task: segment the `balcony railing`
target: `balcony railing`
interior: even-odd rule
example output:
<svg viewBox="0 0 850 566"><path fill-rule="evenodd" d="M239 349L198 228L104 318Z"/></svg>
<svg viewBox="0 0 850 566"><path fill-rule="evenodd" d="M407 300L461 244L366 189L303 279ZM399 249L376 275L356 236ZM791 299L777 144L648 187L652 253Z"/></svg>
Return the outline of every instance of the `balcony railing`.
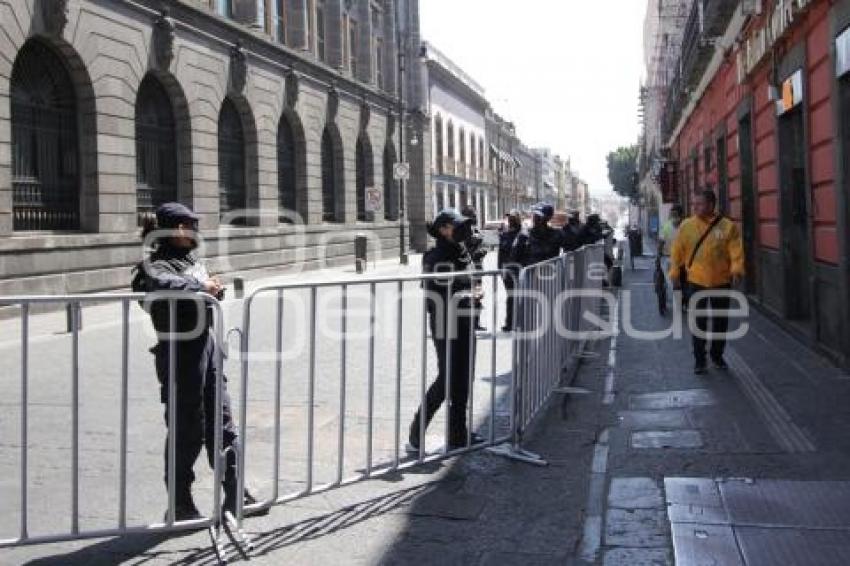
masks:
<svg viewBox="0 0 850 566"><path fill-rule="evenodd" d="M691 94L700 83L714 52L714 44L716 39L724 34L738 4L738 0L693 0L684 32L681 51L676 67L675 73L668 87L666 103L662 119L662 131L665 139L671 135Z"/></svg>

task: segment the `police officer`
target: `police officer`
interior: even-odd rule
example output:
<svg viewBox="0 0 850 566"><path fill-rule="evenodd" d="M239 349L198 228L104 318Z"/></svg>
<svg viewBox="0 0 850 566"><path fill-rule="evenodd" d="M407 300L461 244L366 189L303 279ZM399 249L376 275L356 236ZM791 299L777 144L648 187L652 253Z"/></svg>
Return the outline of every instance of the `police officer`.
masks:
<svg viewBox="0 0 850 566"><path fill-rule="evenodd" d="M516 262L525 267L549 260L559 256L564 244L563 231L550 227L549 222L554 215L554 207L546 203L539 203L532 208L532 220L533 224L530 230L521 232L515 240L513 258Z"/></svg>
<svg viewBox="0 0 850 566"><path fill-rule="evenodd" d="M169 349L171 341L175 341L176 433L175 517L178 522L202 517L193 501L191 486L194 480L193 467L204 443L210 465L214 466L215 413L217 360L214 336L210 330L213 314L195 299L181 299L174 301L177 336L171 334L168 299L145 301L159 340L151 350L155 358L155 367L160 386L160 399L166 405L165 418L170 435L173 429L168 421L169 369ZM135 292L180 291L208 294L219 299L223 298L224 288L218 278L210 276L204 263L195 251L198 244L198 216L184 205L171 202L157 207L155 223L152 219L146 221L142 236L146 244L154 247L150 256L136 267L132 286ZM226 451L223 474L224 510L235 512L237 500L237 471L238 430L233 420L229 395L223 388L222 409L222 449ZM168 440L166 440L165 461L165 480L168 484ZM244 505L254 503L255 499L246 491Z"/></svg>
<svg viewBox="0 0 850 566"><path fill-rule="evenodd" d="M408 452L418 452L424 438L421 434L422 418L426 428L439 408L447 397L446 388L447 375L450 371L450 390L448 394L450 427L448 443L450 451L467 445L467 407L470 381L474 368L475 336L473 326L475 314L474 302L481 297L473 289L472 276L425 280L424 286L430 331L438 359L438 375L427 391L424 417L418 409L410 426ZM471 271L474 262L463 242L469 237L472 221L453 209L443 209L428 228L429 235L436 239L436 245L423 256L423 274ZM473 444L484 441L476 434L471 434Z"/></svg>
<svg viewBox="0 0 850 566"><path fill-rule="evenodd" d="M506 318L505 325L501 328L505 332L513 331L514 299L513 292L516 286L519 273L521 266L513 260L513 253L514 244L522 229L522 220L520 211L513 209L506 216L506 222L499 232L498 267L502 272L502 278L505 286L507 298L506 305Z"/></svg>
<svg viewBox="0 0 850 566"><path fill-rule="evenodd" d="M568 221L563 228L564 236L564 250L567 252L575 251L581 247L580 234L582 227L580 220L580 214L578 210L574 210L569 213Z"/></svg>
<svg viewBox="0 0 850 566"><path fill-rule="evenodd" d="M484 259L487 253L483 236L478 227L478 219L476 209L468 205L462 208L461 215L470 220L471 220L470 229L467 237L463 243L469 252L475 271L482 271ZM474 323L474 330L481 331L485 330L480 324L480 316L476 316ZM481 278L475 278L474 283L476 287L481 287ZM476 305L479 310L483 309L483 305L480 302Z"/></svg>

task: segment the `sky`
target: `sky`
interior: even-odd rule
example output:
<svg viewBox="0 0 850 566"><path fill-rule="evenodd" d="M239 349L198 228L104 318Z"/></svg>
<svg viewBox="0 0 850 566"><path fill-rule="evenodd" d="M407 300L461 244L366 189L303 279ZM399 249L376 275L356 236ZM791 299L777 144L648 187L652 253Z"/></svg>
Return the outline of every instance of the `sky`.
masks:
<svg viewBox="0 0 850 566"><path fill-rule="evenodd" d="M533 147L548 147L563 157L570 157L573 169L587 182L594 196L604 196L612 189L607 178L606 154L620 146L636 143L640 132L637 114L639 86L644 72L642 37L646 0L441 0L420 0L422 37L459 65L485 89L487 97L495 111L515 123L521 140Z"/></svg>

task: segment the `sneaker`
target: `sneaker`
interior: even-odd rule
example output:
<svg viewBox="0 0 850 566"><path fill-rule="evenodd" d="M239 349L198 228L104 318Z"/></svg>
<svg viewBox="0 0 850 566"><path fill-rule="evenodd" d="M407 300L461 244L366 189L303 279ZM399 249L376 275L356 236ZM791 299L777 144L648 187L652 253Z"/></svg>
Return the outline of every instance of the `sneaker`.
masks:
<svg viewBox="0 0 850 566"><path fill-rule="evenodd" d="M695 364L694 373L696 375L703 375L707 374L707 367L705 362L698 362Z"/></svg>
<svg viewBox="0 0 850 566"><path fill-rule="evenodd" d="M725 360L724 360L722 356L717 358L712 358L712 364L716 369L725 371L729 369L729 367Z"/></svg>

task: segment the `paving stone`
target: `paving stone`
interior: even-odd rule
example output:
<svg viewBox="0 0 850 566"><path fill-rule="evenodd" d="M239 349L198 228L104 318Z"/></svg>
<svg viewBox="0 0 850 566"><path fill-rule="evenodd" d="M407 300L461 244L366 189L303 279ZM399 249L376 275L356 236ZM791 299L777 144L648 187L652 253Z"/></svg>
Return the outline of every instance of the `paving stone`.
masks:
<svg viewBox="0 0 850 566"><path fill-rule="evenodd" d="M667 549L653 548L644 549L642 548L616 548L605 552L603 566L673 566L673 562Z"/></svg>
<svg viewBox="0 0 850 566"><path fill-rule="evenodd" d="M667 477L664 481L665 492L668 503L681 504L693 504L716 507L720 507L723 505L719 488L716 481L711 478L683 478Z"/></svg>
<svg viewBox="0 0 850 566"><path fill-rule="evenodd" d="M624 509L639 509L662 508L664 504L661 491L656 481L651 478L616 478L612 480L609 492L608 501L609 506Z"/></svg>
<svg viewBox="0 0 850 566"><path fill-rule="evenodd" d="M672 524L672 533L677 566L703 566L707 565L744 566L737 546L732 528L728 526L681 524Z"/></svg>
<svg viewBox="0 0 850 566"><path fill-rule="evenodd" d="M640 509L628 510L611 508L606 515L605 538L605 546L615 546L645 548L664 548L668 547L667 519L664 509Z"/></svg>
<svg viewBox="0 0 850 566"><path fill-rule="evenodd" d="M716 404L716 397L712 392L706 389L694 389L690 390L670 391L632 395L630 399L630 408L633 410L657 410L683 408L687 407L708 406Z"/></svg>
<svg viewBox="0 0 850 566"><path fill-rule="evenodd" d="M683 430L679 431L644 431L631 434L631 447L638 449L684 449L699 448L703 446L702 438L699 432L694 430Z"/></svg>
<svg viewBox="0 0 850 566"><path fill-rule="evenodd" d="M637 430L683 429L690 427L686 412L682 410L674 409L672 410L656 410L624 411L619 414L622 428Z"/></svg>

